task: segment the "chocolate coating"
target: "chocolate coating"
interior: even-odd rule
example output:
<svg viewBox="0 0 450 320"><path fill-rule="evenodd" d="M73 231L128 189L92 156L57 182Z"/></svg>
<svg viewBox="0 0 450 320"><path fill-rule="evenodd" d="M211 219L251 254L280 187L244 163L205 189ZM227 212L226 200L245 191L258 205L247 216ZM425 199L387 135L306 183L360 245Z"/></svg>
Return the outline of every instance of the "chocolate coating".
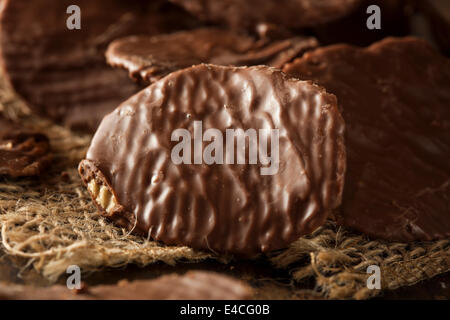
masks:
<svg viewBox="0 0 450 320"><path fill-rule="evenodd" d="M49 165L52 157L49 153L50 147L48 138L44 135L24 128L19 125L8 120L0 114L0 175L7 175L12 177L35 176L41 174Z"/></svg>
<svg viewBox="0 0 450 320"><path fill-rule="evenodd" d="M450 60L442 56L423 40L408 38L389 38L366 48L359 48L346 45L338 45L317 49L284 68L285 72L298 78L312 80L336 95L346 124L347 170L343 203L337 215L340 224L354 228L373 237L401 241L441 239L450 237Z"/></svg>
<svg viewBox="0 0 450 320"><path fill-rule="evenodd" d="M237 66L263 64L280 68L286 63L310 49L317 47L318 43L314 38L298 37L282 40L267 44L257 41L251 37L239 34L232 31L215 28L202 28L188 31L182 31L170 34L152 36L132 36L116 40L110 44L106 53L107 60L110 65L127 69L133 79L150 83L157 80L171 72L201 63L209 63L223 65Z"/></svg>
<svg viewBox="0 0 450 320"><path fill-rule="evenodd" d="M74 290L70 290L65 286L59 285L43 288L19 285L3 284L0 283L0 300L13 300L17 299L24 300L34 299L43 300L95 300L99 299L104 300L237 300L250 299L252 296L251 288L240 281L227 276L211 272L197 271L191 271L183 275L165 275L155 279L147 280L137 280L132 282L122 281L114 285L99 285L85 288L79 293Z"/></svg>
<svg viewBox="0 0 450 320"><path fill-rule="evenodd" d="M388 36L406 36L410 31L410 18L412 7L410 0L362 0L357 7L352 13L337 20L314 27L313 32L322 45L342 43L351 44L361 46L367 46ZM381 29L368 29L366 25L367 20L370 16L367 12L367 8L372 5L376 5L380 8L381 18Z"/></svg>
<svg viewBox="0 0 450 320"><path fill-rule="evenodd" d="M228 26L235 29L242 29L253 30L258 23L271 23L283 26L296 28L303 27L308 27L331 21L350 13L356 7L360 0L248 0L244 1L240 0L170 0L173 2L181 5L188 11L205 21L217 23Z"/></svg>
<svg viewBox="0 0 450 320"><path fill-rule="evenodd" d="M450 55L450 1L446 0L424 0L422 1L418 1L420 7L423 11L428 19L429 22L436 41L441 49L448 55Z"/></svg>
<svg viewBox="0 0 450 320"><path fill-rule="evenodd" d="M200 249L248 256L285 247L300 236L311 232L324 223L330 212L340 204L345 170L344 123L338 111L335 97L327 93L321 88L310 83L286 78L282 72L265 66L233 68L210 65L200 65L172 73L129 99L103 119L92 141L85 160L80 163L79 172L100 211L118 224L127 226L137 232L168 244L185 245ZM170 140L174 129L184 128L193 134L194 121L202 121L204 129L216 128L225 136L225 129L279 129L279 151L278 172L272 175L261 175L262 164L204 164L175 164L171 159L171 151L177 143Z"/></svg>
<svg viewBox="0 0 450 320"><path fill-rule="evenodd" d="M172 31L190 25L191 21L187 14L172 6L162 5L160 1L79 0L75 1L69 0L4 0L2 4L0 24L1 63L15 90L19 93L35 112L53 119L73 128L94 131L104 114L105 114L142 88L129 81L125 71L111 69L104 61L104 54L107 44L118 37L139 33L153 34ZM74 4L79 5L81 12L81 30L69 30L66 26L66 20L71 15L66 13L67 8Z"/></svg>

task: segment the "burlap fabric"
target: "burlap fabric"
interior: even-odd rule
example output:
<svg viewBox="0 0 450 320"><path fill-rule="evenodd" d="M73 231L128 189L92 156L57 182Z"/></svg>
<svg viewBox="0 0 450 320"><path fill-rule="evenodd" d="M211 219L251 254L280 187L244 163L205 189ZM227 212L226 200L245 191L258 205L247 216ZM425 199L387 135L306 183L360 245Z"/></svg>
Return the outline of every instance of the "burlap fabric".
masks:
<svg viewBox="0 0 450 320"><path fill-rule="evenodd" d="M69 265L77 264L83 271L94 271L109 267L121 267L130 263L144 266L159 261L171 264L198 261L208 258L216 259L225 264L230 257L219 257L212 254L197 252L187 247L169 247L130 234L125 230L116 227L97 214L88 194L82 185L76 170L78 162L83 158L91 137L75 134L66 129L33 115L6 85L4 79L0 77L0 110L9 117L18 120L25 126L38 129L50 136L55 161L47 174L37 179L26 178L18 179L0 178L0 226L2 249L6 254L26 259L30 268L34 268L48 279L55 281L64 273ZM368 265L378 265L381 269L382 289L386 290L414 284L420 281L450 270L450 240L410 244L373 241L338 227L330 222L309 236L299 239L287 249L262 258L271 260L275 268L282 268L290 270L293 280L301 284L303 280L315 278L315 289L323 298L340 299L365 299L380 294L380 290L367 289L366 280L370 276L366 272Z"/></svg>

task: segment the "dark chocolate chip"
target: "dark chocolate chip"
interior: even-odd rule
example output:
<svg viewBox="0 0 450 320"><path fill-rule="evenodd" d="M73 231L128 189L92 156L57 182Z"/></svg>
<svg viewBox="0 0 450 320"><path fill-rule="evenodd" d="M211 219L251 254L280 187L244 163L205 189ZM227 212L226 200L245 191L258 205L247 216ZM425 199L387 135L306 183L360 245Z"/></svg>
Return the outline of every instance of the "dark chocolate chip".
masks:
<svg viewBox="0 0 450 320"><path fill-rule="evenodd" d="M341 225L352 227L373 237L401 241L441 239L450 237L450 60L442 56L423 40L408 38L388 38L367 48L359 48L346 45L336 45L318 49L307 54L284 68L285 72L297 78L314 81L336 95L346 124L347 168L343 203L337 214L338 221ZM311 65L310 61L320 61Z"/></svg>
<svg viewBox="0 0 450 320"><path fill-rule="evenodd" d="M6 119L0 114L0 175L7 175L12 177L35 176L41 174L49 166L52 157L49 153L50 147L48 138L43 134L24 128L19 124L13 122Z"/></svg>
<svg viewBox="0 0 450 320"><path fill-rule="evenodd" d="M113 285L100 285L89 287L82 283L81 288L72 290L62 285L55 285L43 288L29 286L8 284L0 284L0 300L5 299L14 300L18 299L23 300L95 300L99 299L104 300L220 300L242 300L252 298L252 291L250 287L242 282L230 277L212 272L196 271L191 271L183 275L165 275L158 278L149 280L121 281L117 284Z"/></svg>
<svg viewBox="0 0 450 320"><path fill-rule="evenodd" d="M92 141L85 160L80 163L80 174L101 212L120 225L127 224L130 229L167 244L186 245L200 249L248 256L285 247L302 235L310 233L324 223L331 211L340 204L345 170L344 123L338 111L335 97L325 92L322 88L310 83L287 78L279 70L263 66L234 68L211 65L199 65L172 73L134 96L104 118ZM216 152L217 160L208 166L204 153L193 151L186 161L179 163L172 156L178 143L173 140L174 130L181 130L194 136L200 121L204 130L215 129L214 141L225 146L227 129L234 130L238 138L244 141L245 148L235 148L235 138L228 141L236 152ZM264 158L251 163L250 152L252 146L268 152ZM246 141L245 132L252 129L259 138ZM247 149L241 165L235 159L242 149ZM270 135L269 142L264 147L262 134ZM200 142L201 148L205 149L212 143Z"/></svg>
<svg viewBox="0 0 450 320"><path fill-rule="evenodd" d="M133 79L150 83L157 80L174 71L202 63L210 63L229 66L239 66L263 64L280 68L286 63L301 55L306 51L317 47L318 43L314 38L306 37L294 37L269 43L264 43L249 36L242 35L232 31L215 28L202 28L188 31L182 31L170 34L153 36L132 36L116 40L110 45L106 53L108 63L113 66L126 68Z"/></svg>
<svg viewBox="0 0 450 320"><path fill-rule="evenodd" d="M123 70L114 70L105 63L104 54L107 45L115 38L137 33L154 34L173 31L182 28L190 27L192 19L181 9L172 5L164 5L164 1L79 0L75 2L70 0L37 0L33 1L23 0L4 0L2 4L0 24L0 39L2 64L15 90L19 93L35 112L53 119L73 128L94 131L104 114L108 113L141 88L130 81ZM81 30L69 30L66 26L66 20L70 16L66 12L67 8L74 4L79 5L81 12Z"/></svg>
<svg viewBox="0 0 450 320"><path fill-rule="evenodd" d="M217 23L236 29L254 30L259 23L269 23L292 28L308 27L331 21L346 15L353 11L362 0L248 0L244 1L240 0L223 0L219 1L205 0L170 0L173 2L181 5L188 11L205 21Z"/></svg>

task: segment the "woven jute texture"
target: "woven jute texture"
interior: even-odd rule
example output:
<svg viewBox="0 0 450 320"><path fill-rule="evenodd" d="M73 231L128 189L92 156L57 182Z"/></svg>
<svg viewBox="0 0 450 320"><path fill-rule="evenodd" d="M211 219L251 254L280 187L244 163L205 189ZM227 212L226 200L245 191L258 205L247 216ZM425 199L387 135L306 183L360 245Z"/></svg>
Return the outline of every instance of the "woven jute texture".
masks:
<svg viewBox="0 0 450 320"><path fill-rule="evenodd" d="M378 295L381 290L369 289L367 285L367 280L374 272L368 272L368 266L376 266L380 268L381 288L383 290L391 290L415 284L421 281L450 270L450 240L444 240L431 242L401 243L392 243L381 241L372 241L363 236L352 233L337 226L331 221L310 235L302 238L293 243L289 248L271 258L274 265L279 268L289 268L294 280L301 281L313 276L316 281L316 288L324 297L332 299L366 299Z"/></svg>
<svg viewBox="0 0 450 320"><path fill-rule="evenodd" d="M55 281L64 273L69 265L78 265L83 271L94 271L109 267L121 267L131 263L143 266L159 261L171 264L179 262L195 262L210 258L226 263L230 257L222 257L195 251L187 247L174 247L166 246L129 234L126 230L115 227L98 214L79 178L76 169L78 163L84 156L91 137L75 134L66 129L33 115L6 85L4 79L0 76L0 112L20 122L25 126L40 130L50 137L54 161L48 173L38 178L11 179L0 176L0 226L2 249L6 254L24 258L28 266L35 269L48 279ZM371 241L362 236L335 226L333 222L329 222L311 235L298 240L285 250L274 253L261 259L270 259L274 267L289 270L293 280L301 286L303 281L315 279L315 289L323 298L338 299L367 299L378 294L382 291L367 289L367 267L373 265L380 266L382 290L392 289L413 284L450 270L450 240L408 244Z"/></svg>

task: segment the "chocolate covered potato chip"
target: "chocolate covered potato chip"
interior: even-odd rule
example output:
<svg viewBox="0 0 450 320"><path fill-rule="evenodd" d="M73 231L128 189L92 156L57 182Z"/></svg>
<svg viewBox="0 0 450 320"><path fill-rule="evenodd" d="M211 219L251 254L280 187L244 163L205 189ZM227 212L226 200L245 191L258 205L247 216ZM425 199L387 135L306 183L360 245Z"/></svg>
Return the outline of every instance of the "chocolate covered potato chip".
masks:
<svg viewBox="0 0 450 320"><path fill-rule="evenodd" d="M116 38L134 34L144 33L150 35L188 28L196 24L190 16L181 9L164 1L156 0L121 1L117 0L33 0L4 0L1 5L0 34L1 64L14 89L24 99L34 112L52 119L72 128L95 132L97 126L104 115L114 109L119 104L142 88L130 81L124 71L111 68L106 64L104 56L107 45ZM66 10L73 5L77 5L80 10L80 29L69 29L65 23L70 17Z"/></svg>
<svg viewBox="0 0 450 320"><path fill-rule="evenodd" d="M49 139L44 134L25 128L21 125L6 119L0 112L0 176L4 175L12 177L36 176L44 172L50 164L52 157L50 153L50 148Z"/></svg>
<svg viewBox="0 0 450 320"><path fill-rule="evenodd" d="M403 241L442 239L450 237L450 60L441 55L426 42L412 37L402 38L388 38L365 48L342 45L324 47L311 52L284 68L285 72L297 78L314 81L336 95L346 124L347 172L342 206L336 214L339 224L353 228L376 238Z"/></svg>
<svg viewBox="0 0 450 320"><path fill-rule="evenodd" d="M64 285L55 285L48 287L34 287L30 286L0 283L0 300L120 300L242 300L252 298L252 289L244 283L236 279L217 273L202 271L190 271L183 275L171 274L162 276L155 279L137 280L131 282L123 280L113 285L98 285L90 287L86 286L80 290L70 290Z"/></svg>
<svg viewBox="0 0 450 320"><path fill-rule="evenodd" d="M280 68L295 58L300 56L305 52L318 46L316 39L312 37L293 37L271 42L263 41L258 41L252 37L223 29L210 27L153 36L144 35L121 38L114 41L110 44L106 53L107 60L110 65L128 70L131 77L138 81L149 83L153 82L172 72L197 64L206 63L229 66L245 66L262 64Z"/></svg>
<svg viewBox="0 0 450 320"><path fill-rule="evenodd" d="M345 169L344 123L338 111L335 97L322 88L307 82L287 78L279 70L263 66L251 67L227 67L212 65L198 65L168 75L132 97L104 118L91 143L85 160L80 163L79 172L100 212L117 224L164 243L174 245L186 245L199 249L249 256L286 247L300 236L310 233L323 224L332 210L340 205Z"/></svg>
<svg viewBox="0 0 450 320"><path fill-rule="evenodd" d="M290 28L309 27L332 21L348 14L354 10L362 0L248 0L244 1L240 0L170 0L180 5L190 12L204 21L216 23L227 26L233 29L239 29L254 30L259 23L269 23Z"/></svg>

